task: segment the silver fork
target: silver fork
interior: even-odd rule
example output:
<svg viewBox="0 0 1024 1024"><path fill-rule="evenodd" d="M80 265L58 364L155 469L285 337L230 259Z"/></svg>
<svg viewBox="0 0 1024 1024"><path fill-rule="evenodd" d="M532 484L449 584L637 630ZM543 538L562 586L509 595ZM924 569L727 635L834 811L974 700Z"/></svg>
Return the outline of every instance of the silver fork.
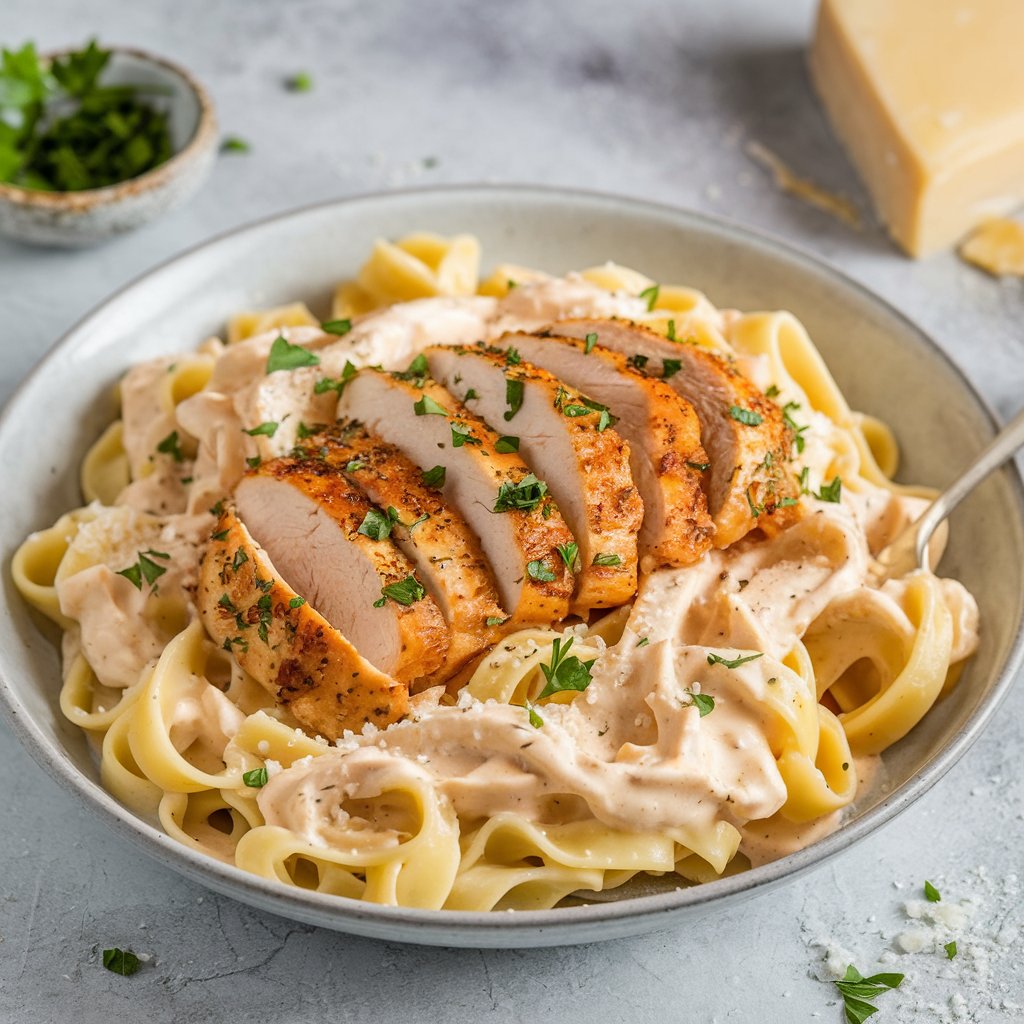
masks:
<svg viewBox="0 0 1024 1024"><path fill-rule="evenodd" d="M961 502L985 479L1024 446L1024 410L1021 410L982 451L975 461L957 480L938 496L917 520L880 552L876 559L882 569L881 580L902 576L918 568L930 570L928 545L936 529Z"/></svg>

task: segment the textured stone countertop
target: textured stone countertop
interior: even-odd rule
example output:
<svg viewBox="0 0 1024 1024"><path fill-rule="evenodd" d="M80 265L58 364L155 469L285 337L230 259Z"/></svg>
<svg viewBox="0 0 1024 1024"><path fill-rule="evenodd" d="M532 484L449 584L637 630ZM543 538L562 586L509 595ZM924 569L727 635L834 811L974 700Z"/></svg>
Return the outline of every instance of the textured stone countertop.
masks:
<svg viewBox="0 0 1024 1024"><path fill-rule="evenodd" d="M907 311L945 347L1004 416L1021 404L1024 282L996 282L946 255L918 265L897 255L874 224L864 194L810 92L802 56L814 12L810 2L544 2L261 0L93 0L5 0L0 6L0 40L10 46L34 37L43 48L81 42L90 35L160 51L192 68L212 88L224 131L251 141L249 155L224 155L204 191L184 210L104 247L84 252L41 251L0 242L0 398L5 398L50 345L84 312L147 267L224 229L311 201L392 187L445 182L542 182L606 190L709 211L776 232L830 261ZM903 990L881 997L879 1021L1024 1020L1022 911L1015 872L1024 867L1024 687L1017 687L972 752L911 811L817 873L693 927L596 946L546 950L466 952L376 943L290 923L214 895L144 858L55 785L0 726L0 1020L15 1022L367 1021L762 1022L841 1021L833 987L820 979L825 942L867 971L909 926L903 903L918 898L926 876L952 901L970 897L979 905L960 929L960 958L949 963L933 952L893 957L909 978ZM800 172L852 198L868 221L860 233L780 193L743 149L750 139L765 143ZM118 944L153 956L143 971L127 980L101 969L96 950ZM281 81L301 69L314 75L313 92L289 94Z"/></svg>

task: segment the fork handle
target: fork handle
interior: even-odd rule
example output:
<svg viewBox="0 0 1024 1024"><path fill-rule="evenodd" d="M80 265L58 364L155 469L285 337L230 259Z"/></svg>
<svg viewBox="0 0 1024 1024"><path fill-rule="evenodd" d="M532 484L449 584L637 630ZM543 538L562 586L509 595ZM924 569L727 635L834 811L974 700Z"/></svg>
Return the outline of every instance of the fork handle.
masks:
<svg viewBox="0 0 1024 1024"><path fill-rule="evenodd" d="M1024 409L1021 409L981 452L973 464L948 488L939 495L920 518L916 534L915 552L919 565L928 568L928 543L935 530L960 503L986 478L1015 454L1024 444Z"/></svg>

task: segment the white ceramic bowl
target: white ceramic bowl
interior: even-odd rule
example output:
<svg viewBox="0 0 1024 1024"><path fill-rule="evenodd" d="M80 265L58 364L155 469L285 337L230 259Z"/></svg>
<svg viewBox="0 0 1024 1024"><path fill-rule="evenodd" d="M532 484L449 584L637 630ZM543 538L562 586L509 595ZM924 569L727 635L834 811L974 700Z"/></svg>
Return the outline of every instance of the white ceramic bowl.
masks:
<svg viewBox="0 0 1024 1024"><path fill-rule="evenodd" d="M696 214L612 197L538 188L464 187L362 197L308 208L230 233L166 263L121 291L82 321L52 350L8 405L0 425L0 460L10 495L0 527L5 566L24 536L80 502L76 469L87 447L111 419L110 386L129 365L149 357L190 348L221 328L232 311L302 298L324 314L334 282L353 273L377 236L394 237L417 229L478 234L486 257L561 271L615 258L661 280L696 285L722 306L790 309L804 321L854 407L887 418L904 447L904 478L942 487L994 433L993 417L965 379L933 343L897 311L834 271L778 241ZM152 822L132 815L103 790L84 734L63 720L57 706L60 668L53 637L20 600L6 572L0 620L0 706L23 743L46 770L144 852L213 889L284 916L344 931L409 942L455 946L536 946L607 939L691 920L785 882L845 849L915 801L963 755L1003 698L1021 661L1024 602L1024 488L1012 464L984 484L953 516L950 547L940 569L963 580L980 601L983 643L954 692L885 757L892 788L859 804L840 831L791 857L709 885L636 896L636 890L605 894L612 901L533 912L503 913L429 912L377 906L290 888L243 873L176 844ZM53 444L38 445L41 414Z"/></svg>
<svg viewBox="0 0 1024 1024"><path fill-rule="evenodd" d="M26 189L0 182L0 234L25 242L50 246L73 247L93 244L131 230L182 204L196 192L210 174L218 149L218 130L212 102L203 86L183 68L159 57L129 48L115 48L102 77L102 84L148 86L162 90L150 102L166 111L173 155L161 165L134 178L110 186L73 192L50 192Z"/></svg>

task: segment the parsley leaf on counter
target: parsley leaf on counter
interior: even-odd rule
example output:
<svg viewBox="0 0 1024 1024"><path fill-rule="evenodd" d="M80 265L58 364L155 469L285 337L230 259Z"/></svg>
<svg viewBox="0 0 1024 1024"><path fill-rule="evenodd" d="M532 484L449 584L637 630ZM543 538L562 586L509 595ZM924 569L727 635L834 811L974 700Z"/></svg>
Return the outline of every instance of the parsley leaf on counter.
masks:
<svg viewBox="0 0 1024 1024"><path fill-rule="evenodd" d="M247 141L237 136L227 136L222 141L220 147L221 152L230 153L245 153L250 151L251 147Z"/></svg>
<svg viewBox="0 0 1024 1024"><path fill-rule="evenodd" d="M905 976L901 974L891 973L883 973L864 978L853 966L849 965L843 979L833 982L843 996L845 1015L849 1024L862 1024L870 1016L877 1012L877 1007L867 1001L885 992L899 987Z"/></svg>
<svg viewBox="0 0 1024 1024"><path fill-rule="evenodd" d="M102 950L102 963L105 968L113 973L125 976L131 976L139 970L141 962L138 956L131 951L115 947Z"/></svg>
<svg viewBox="0 0 1024 1024"><path fill-rule="evenodd" d="M931 882L926 880L924 883L924 892L926 899L930 902L941 902L941 894Z"/></svg>

